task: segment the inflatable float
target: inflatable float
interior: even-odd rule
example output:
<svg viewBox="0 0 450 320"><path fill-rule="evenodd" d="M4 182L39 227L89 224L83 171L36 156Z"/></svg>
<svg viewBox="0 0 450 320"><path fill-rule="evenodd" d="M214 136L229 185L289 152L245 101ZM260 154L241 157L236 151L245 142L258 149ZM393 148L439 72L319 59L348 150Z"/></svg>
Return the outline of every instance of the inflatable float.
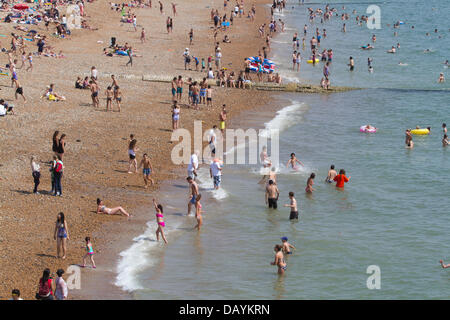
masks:
<svg viewBox="0 0 450 320"><path fill-rule="evenodd" d="M308 60L307 61L308 64L312 64L313 63L312 59ZM317 58L315 60L316 63L319 63L320 60Z"/></svg>
<svg viewBox="0 0 450 320"><path fill-rule="evenodd" d="M360 127L360 132L371 133L375 133L377 132L377 128L375 128L367 129L365 125L364 125Z"/></svg>
<svg viewBox="0 0 450 320"><path fill-rule="evenodd" d="M415 129L411 130L411 134L420 135L426 135L430 133L430 131L429 130L425 128L426 129Z"/></svg>
<svg viewBox="0 0 450 320"><path fill-rule="evenodd" d="M25 10L29 9L29 6L25 4L15 4L13 7L14 9L19 10Z"/></svg>
<svg viewBox="0 0 450 320"><path fill-rule="evenodd" d="M264 59L263 62L263 73L270 73L274 72L275 67L275 63L272 61L268 59ZM250 58L246 58L250 61L250 67L249 65L250 71L257 72L258 70L258 64L260 61L261 60L257 57L248 57Z"/></svg>

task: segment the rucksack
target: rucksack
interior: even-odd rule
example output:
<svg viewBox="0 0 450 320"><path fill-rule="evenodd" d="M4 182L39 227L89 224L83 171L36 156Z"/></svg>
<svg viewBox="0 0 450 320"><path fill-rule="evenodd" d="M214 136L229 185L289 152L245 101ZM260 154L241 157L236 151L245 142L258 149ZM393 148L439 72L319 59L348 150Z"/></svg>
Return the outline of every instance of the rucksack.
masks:
<svg viewBox="0 0 450 320"><path fill-rule="evenodd" d="M63 168L63 165L61 161L57 161L55 165L54 170L57 174L58 173L62 172Z"/></svg>

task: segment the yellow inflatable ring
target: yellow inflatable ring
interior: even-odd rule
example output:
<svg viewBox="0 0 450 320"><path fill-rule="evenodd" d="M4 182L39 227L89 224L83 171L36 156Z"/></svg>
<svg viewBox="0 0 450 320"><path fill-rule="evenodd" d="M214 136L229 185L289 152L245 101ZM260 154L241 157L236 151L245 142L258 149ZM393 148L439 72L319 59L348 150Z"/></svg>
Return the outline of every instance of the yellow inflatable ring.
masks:
<svg viewBox="0 0 450 320"><path fill-rule="evenodd" d="M430 133L431 132L427 129L415 129L411 130L411 133L417 135L426 135Z"/></svg>
<svg viewBox="0 0 450 320"><path fill-rule="evenodd" d="M307 63L311 64L314 62L311 60L307 60ZM315 62L316 61L317 64L319 61L320 60L316 58Z"/></svg>

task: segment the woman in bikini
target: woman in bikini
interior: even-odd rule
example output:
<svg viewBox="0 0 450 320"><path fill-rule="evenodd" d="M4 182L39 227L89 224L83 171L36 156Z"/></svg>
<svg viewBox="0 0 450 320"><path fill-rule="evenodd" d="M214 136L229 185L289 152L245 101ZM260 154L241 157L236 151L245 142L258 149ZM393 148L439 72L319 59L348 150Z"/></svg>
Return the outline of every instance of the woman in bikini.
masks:
<svg viewBox="0 0 450 320"><path fill-rule="evenodd" d="M271 262L271 265L276 265L278 268L278 274L282 275L283 273L284 275L286 268L287 270L287 264L286 264L282 250L283 247L281 245L277 244L276 246L275 244L274 251L276 252L275 257L273 262Z"/></svg>
<svg viewBox="0 0 450 320"><path fill-rule="evenodd" d="M108 208L104 205L102 200L98 198L97 199L97 214L119 215L123 214L129 218L132 216L120 206L118 207L112 208Z"/></svg>
<svg viewBox="0 0 450 320"><path fill-rule="evenodd" d="M165 236L163 228L165 227L165 223L163 219L164 218L163 213L163 209L162 205L157 203L155 199L153 199L153 203L155 207L156 213L156 219L158 226L157 230L156 231L156 237L158 242L159 240L159 234L161 234L162 238L166 244L168 243Z"/></svg>

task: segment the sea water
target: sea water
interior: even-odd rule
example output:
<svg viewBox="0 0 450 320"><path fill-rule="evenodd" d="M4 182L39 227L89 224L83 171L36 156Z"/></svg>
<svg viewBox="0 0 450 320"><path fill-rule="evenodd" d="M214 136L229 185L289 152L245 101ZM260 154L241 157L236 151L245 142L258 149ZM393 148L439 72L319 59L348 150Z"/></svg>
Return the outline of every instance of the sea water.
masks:
<svg viewBox="0 0 450 320"><path fill-rule="evenodd" d="M277 113L266 111L244 114L241 120L249 126L270 129L280 129L280 163L277 180L281 194L277 211L266 208L264 201L264 187L257 183L261 178L259 165L224 165L222 190L213 190L207 165L199 171L200 191L203 195L204 225L200 233L193 229L195 217L185 217L188 190L183 181L172 188L187 197L175 205L169 194L163 201L172 204L173 208L165 208L169 245L156 244L151 236L147 245L137 245L146 240L144 234L121 258L117 285L132 292L137 299L449 299L450 273L439 266L439 259L450 260L448 193L450 189L450 150L442 147L442 122L450 123L448 83L437 84L439 72L448 73L441 63L447 58L450 47L448 39L448 20L441 18L450 8L447 1L413 1L378 2L382 12L382 29L376 31L357 26L351 11L355 8L360 16L371 2L361 3L326 1L341 11L343 2L352 19L347 21L347 35L340 32L342 21L336 18L324 24L329 37L322 41L322 48L332 48L335 54L332 69L331 84L362 87L367 89L325 95L285 94L276 100L280 107ZM290 30L275 39L280 42L273 52L280 73L303 82L320 81L322 63L315 68L303 62L300 74L290 72L291 37L295 29L302 35L305 22L309 25L308 41L314 28L309 24L306 6L289 5L282 18ZM287 270L284 276L278 276L276 267L269 265L274 256L273 248L285 235L297 249L287 259ZM324 181L331 163L339 170L343 168L351 178L342 191ZM404 129L431 126L431 135L414 137L414 150L406 149L404 145ZM299 207L299 221L289 221L288 191L295 192ZM368 266L379 267L380 289L368 289ZM305 165L297 171L288 170L285 165L292 151ZM316 175L313 196L305 195L306 180L313 171ZM361 51L358 46L367 44L374 33L378 36L374 51ZM369 123L379 129L375 134L360 133L358 127ZM345 64L351 54L355 59L357 69L351 74ZM401 45L398 55L390 55L384 52L399 41ZM367 73L366 56L374 57L374 74ZM405 21L394 38L392 24L398 20ZM324 8L325 2L308 6ZM126 265L138 265L128 273ZM423 54L426 48L434 49L431 54ZM399 60L409 65L398 67ZM150 225L148 235L157 227Z"/></svg>

